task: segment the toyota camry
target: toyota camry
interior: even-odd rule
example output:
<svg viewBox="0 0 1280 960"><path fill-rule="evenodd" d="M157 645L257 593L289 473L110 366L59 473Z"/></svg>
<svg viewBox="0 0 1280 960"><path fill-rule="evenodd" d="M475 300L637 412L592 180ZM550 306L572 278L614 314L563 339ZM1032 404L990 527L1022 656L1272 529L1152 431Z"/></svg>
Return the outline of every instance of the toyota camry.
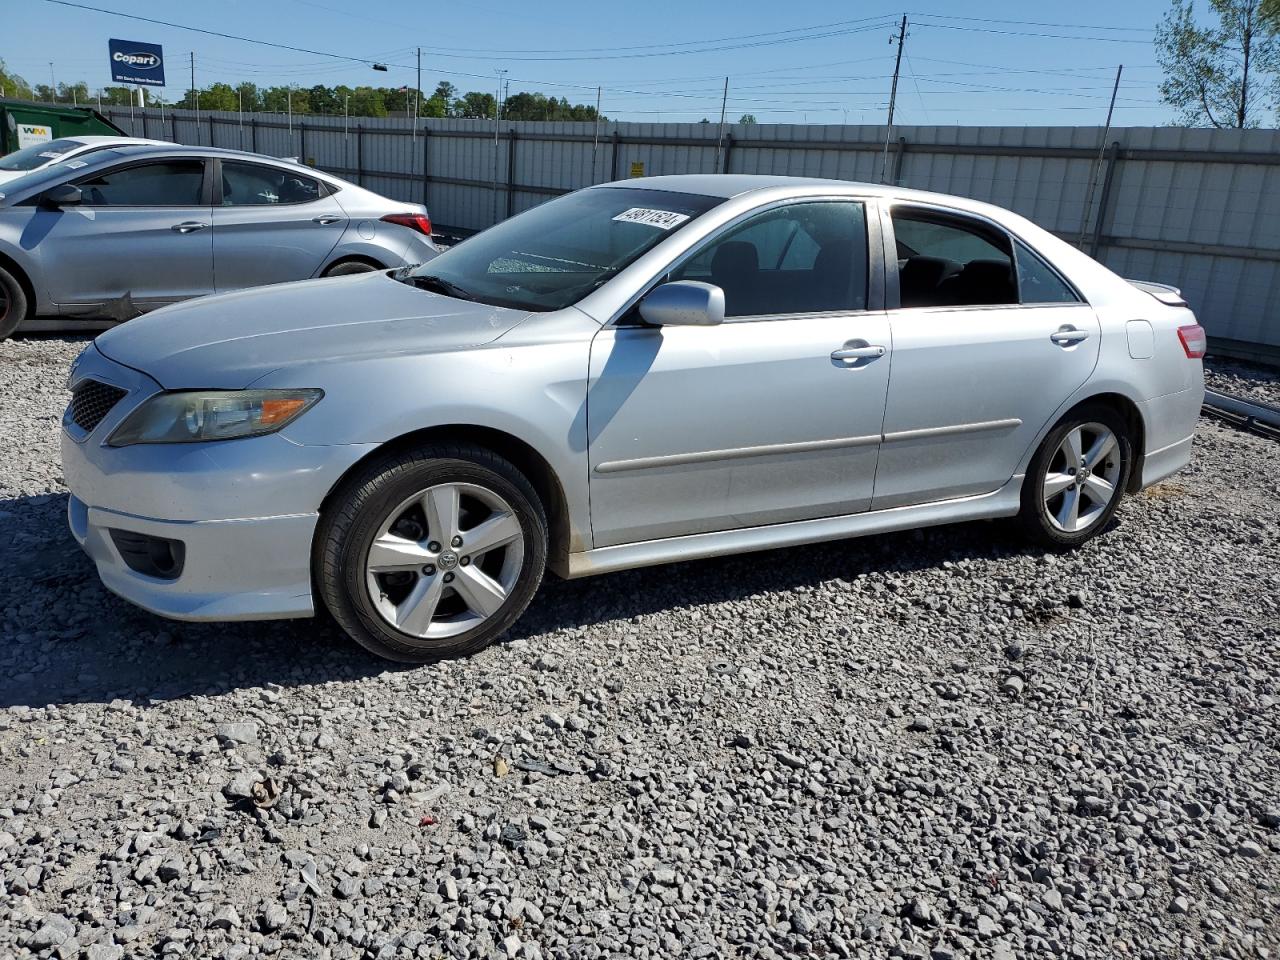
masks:
<svg viewBox="0 0 1280 960"><path fill-rule="evenodd" d="M415 662L478 650L508 629L533 598L546 569L567 577L968 520L1013 516L1031 539L1049 549L1072 549L1105 532L1122 499L1186 465L1203 393L1204 332L1175 288L1127 281L1017 214L966 199L846 182L711 174L640 179L591 187L546 203L476 235L421 266L242 291L167 307L106 332L84 351L72 372L62 443L71 528L111 591L162 616L194 620L306 617L325 609L359 643L387 658Z"/></svg>

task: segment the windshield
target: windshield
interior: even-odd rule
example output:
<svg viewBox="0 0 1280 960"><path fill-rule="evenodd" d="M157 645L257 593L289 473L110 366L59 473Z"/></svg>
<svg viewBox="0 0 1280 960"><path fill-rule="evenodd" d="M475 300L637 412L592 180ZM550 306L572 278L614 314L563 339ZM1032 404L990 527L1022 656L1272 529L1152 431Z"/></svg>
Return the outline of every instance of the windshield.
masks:
<svg viewBox="0 0 1280 960"><path fill-rule="evenodd" d="M539 311L559 310L580 300L671 234L720 203L724 198L655 190L607 187L581 190L546 203L488 229L401 276L401 280L454 296L502 306Z"/></svg>
<svg viewBox="0 0 1280 960"><path fill-rule="evenodd" d="M95 168L99 165L123 158L123 154L115 150L96 150L85 160L74 158L32 171L14 179L0 182L0 202L7 198L16 198L33 190L42 190L71 178L72 175L93 164Z"/></svg>
<svg viewBox="0 0 1280 960"><path fill-rule="evenodd" d="M80 142L70 139L57 139L51 141L34 144L6 155L0 159L0 171L29 171L58 159L70 151L82 146Z"/></svg>

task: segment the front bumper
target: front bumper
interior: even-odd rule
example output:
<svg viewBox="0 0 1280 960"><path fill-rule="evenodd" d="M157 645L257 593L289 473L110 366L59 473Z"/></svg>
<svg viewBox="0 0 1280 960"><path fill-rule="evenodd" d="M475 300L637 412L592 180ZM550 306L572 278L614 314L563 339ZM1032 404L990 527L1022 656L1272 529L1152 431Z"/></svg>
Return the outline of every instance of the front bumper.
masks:
<svg viewBox="0 0 1280 960"><path fill-rule="evenodd" d="M372 449L373 445L308 446L292 442L280 434L211 443L141 445L119 448L106 447L105 439L135 407L161 388L139 372L112 362L90 346L75 367L71 387L87 377L114 385L128 392L90 432L64 423L62 439L63 473L71 492L67 518L73 535L94 562L105 586L121 597L159 615L184 620L232 620L300 617L314 614L310 564L313 537L323 499L350 466ZM122 553L112 530L182 543L181 571L169 578L138 571Z"/></svg>
<svg viewBox="0 0 1280 960"><path fill-rule="evenodd" d="M68 520L73 535L94 562L104 585L117 595L153 613L178 620L251 620L311 616L314 612L310 575L311 546L318 513L211 521L169 521L146 518L90 506L73 493L69 501ZM186 547L181 574L173 580L145 575L131 568L109 533L112 529L179 541Z"/></svg>

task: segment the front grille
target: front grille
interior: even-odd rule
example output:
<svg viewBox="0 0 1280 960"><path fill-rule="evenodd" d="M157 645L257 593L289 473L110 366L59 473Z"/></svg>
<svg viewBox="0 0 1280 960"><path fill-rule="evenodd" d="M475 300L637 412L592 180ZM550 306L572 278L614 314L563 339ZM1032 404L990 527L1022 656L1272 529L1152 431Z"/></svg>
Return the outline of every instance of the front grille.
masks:
<svg viewBox="0 0 1280 960"><path fill-rule="evenodd" d="M127 391L114 386L90 379L84 381L75 388L68 411L69 419L79 427L88 433L97 427L116 404L127 395Z"/></svg>

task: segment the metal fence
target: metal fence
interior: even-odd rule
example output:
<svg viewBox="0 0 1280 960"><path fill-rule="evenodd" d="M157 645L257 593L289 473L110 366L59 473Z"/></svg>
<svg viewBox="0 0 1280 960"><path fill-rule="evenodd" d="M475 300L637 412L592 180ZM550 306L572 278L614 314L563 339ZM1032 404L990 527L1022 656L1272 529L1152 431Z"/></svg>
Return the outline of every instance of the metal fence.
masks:
<svg viewBox="0 0 1280 960"><path fill-rule="evenodd" d="M1104 144L1100 128L899 127L885 156L884 128L868 126L730 125L722 138L717 124L513 122L442 120L371 119L201 113L114 108L107 112L118 125L139 135L299 158L394 198L426 203L440 228L466 233L585 185L633 176L703 172L786 174L879 182L883 168L890 180L903 186L968 196L1012 209L1084 248L1123 276L1175 284L1183 289L1221 353L1280 361L1280 130L1116 129Z"/></svg>

